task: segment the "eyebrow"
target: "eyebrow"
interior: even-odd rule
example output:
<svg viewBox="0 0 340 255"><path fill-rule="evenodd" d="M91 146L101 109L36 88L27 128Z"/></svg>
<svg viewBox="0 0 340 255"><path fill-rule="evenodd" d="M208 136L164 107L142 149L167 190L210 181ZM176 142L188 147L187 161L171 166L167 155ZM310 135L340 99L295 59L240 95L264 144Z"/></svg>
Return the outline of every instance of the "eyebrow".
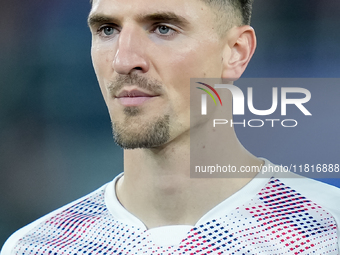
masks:
<svg viewBox="0 0 340 255"><path fill-rule="evenodd" d="M183 27L189 25L189 21L185 18L184 17L174 13L175 12L154 12L156 13L146 14L139 14L136 19L139 22L169 22ZM93 14L88 17L88 23L89 27L92 27L99 24L108 23L112 23L119 24L120 22L117 18L101 14Z"/></svg>
<svg viewBox="0 0 340 255"><path fill-rule="evenodd" d="M173 12L154 12L156 13L146 14L141 14L137 16L137 20L140 22L147 21L157 21L168 22L173 23L180 26L185 26L189 24L189 21L185 18Z"/></svg>
<svg viewBox="0 0 340 255"><path fill-rule="evenodd" d="M88 26L91 27L95 26L99 24L108 23L113 23L117 24L120 22L116 18L100 14L93 14L88 17Z"/></svg>

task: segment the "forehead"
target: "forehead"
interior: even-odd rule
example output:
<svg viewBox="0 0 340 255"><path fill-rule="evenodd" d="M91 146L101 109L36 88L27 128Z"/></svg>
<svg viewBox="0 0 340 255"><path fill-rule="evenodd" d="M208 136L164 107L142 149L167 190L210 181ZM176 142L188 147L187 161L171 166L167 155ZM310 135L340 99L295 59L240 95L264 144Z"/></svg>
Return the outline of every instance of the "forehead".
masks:
<svg viewBox="0 0 340 255"><path fill-rule="evenodd" d="M144 15L163 12L172 13L183 17L192 23L199 21L204 23L209 21L211 22L213 17L213 13L207 5L201 1L197 0L93 0L92 8L89 16L99 14L110 16L114 15L117 19L125 19L137 17L141 15Z"/></svg>

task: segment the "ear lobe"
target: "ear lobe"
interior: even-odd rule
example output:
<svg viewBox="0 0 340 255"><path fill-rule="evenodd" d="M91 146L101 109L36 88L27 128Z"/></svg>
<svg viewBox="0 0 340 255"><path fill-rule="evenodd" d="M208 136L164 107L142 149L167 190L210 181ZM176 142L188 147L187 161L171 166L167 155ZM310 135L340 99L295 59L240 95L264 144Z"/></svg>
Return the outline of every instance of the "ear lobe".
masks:
<svg viewBox="0 0 340 255"><path fill-rule="evenodd" d="M234 80L238 80L246 68L250 60L254 53L256 46L256 38L255 33L253 28L247 25L248 26L237 27L233 28L228 35L229 39L227 44L223 53L223 62L222 79Z"/></svg>

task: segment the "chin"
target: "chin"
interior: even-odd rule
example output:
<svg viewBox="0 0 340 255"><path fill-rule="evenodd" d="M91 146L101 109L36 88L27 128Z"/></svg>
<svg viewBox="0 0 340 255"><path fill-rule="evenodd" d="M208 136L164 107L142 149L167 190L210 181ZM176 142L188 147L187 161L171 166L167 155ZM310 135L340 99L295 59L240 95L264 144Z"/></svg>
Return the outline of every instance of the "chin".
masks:
<svg viewBox="0 0 340 255"><path fill-rule="evenodd" d="M134 149L151 148L155 148L163 145L167 143L170 139L170 119L169 115L164 115L164 116L156 118L146 123L143 123L140 118L133 121L129 123L112 122L113 137L117 145L118 145L124 149Z"/></svg>

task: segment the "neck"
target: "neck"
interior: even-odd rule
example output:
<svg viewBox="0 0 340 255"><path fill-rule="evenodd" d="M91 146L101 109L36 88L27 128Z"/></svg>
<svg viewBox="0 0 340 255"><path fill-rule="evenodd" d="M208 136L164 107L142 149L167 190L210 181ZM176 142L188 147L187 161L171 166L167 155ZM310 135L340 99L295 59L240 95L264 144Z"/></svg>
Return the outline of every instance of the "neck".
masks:
<svg viewBox="0 0 340 255"><path fill-rule="evenodd" d="M149 228L170 225L193 225L208 211L243 187L253 178L255 174L244 178L190 178L190 137L193 146L198 149L198 153L204 153L205 158L214 159L222 159L223 164L237 167L244 166L259 166L263 163L247 151L239 142L232 127L223 133L223 137L218 137L218 143L212 137L217 137L213 130L204 125L196 131L197 135L203 131L210 135L203 141L193 144L195 135L195 131L191 131L191 137L188 131L170 142L161 148L153 149L145 149L125 150L124 155L124 176L119 181L116 188L118 198L124 207L138 218Z"/></svg>

